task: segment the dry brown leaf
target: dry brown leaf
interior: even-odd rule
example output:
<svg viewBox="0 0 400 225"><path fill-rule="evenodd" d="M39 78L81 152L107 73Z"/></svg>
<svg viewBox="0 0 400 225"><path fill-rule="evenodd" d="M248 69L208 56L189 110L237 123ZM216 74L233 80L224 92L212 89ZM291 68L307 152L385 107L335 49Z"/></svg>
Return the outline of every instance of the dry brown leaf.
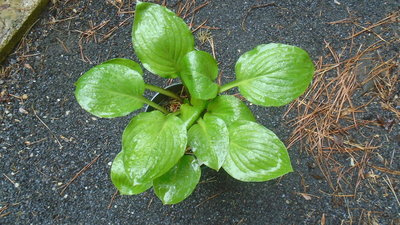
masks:
<svg viewBox="0 0 400 225"><path fill-rule="evenodd" d="M321 219L321 225L325 225L326 221L325 215L323 212Z"/></svg>
<svg viewBox="0 0 400 225"><path fill-rule="evenodd" d="M306 200L311 200L312 199L311 195L304 193L297 193L300 195Z"/></svg>

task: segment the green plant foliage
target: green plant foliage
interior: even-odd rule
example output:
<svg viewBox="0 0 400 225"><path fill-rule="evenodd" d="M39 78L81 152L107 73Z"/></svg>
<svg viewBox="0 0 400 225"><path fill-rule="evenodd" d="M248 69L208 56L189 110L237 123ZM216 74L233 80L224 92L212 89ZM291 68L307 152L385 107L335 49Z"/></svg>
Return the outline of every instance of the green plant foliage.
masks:
<svg viewBox="0 0 400 225"><path fill-rule="evenodd" d="M181 119L173 115L165 115L158 111L140 113L138 116L134 117L125 129L122 136L123 159L126 172L133 184L145 184L162 175L174 166L184 154L186 148L187 138L187 133L185 128Z"/></svg>
<svg viewBox="0 0 400 225"><path fill-rule="evenodd" d="M195 98L204 100L211 99L216 97L218 92L218 85L214 81L218 75L218 68L216 60L208 53L203 51L195 51L190 52L184 56L181 62L180 61L181 69L180 76L183 82L188 89L191 96Z"/></svg>
<svg viewBox="0 0 400 225"><path fill-rule="evenodd" d="M181 112L180 117L184 122L184 126L187 128L189 128L198 118L203 111L205 107L205 105L204 104L198 105L183 104L180 109Z"/></svg>
<svg viewBox="0 0 400 225"><path fill-rule="evenodd" d="M117 188L118 189L120 194L125 195L132 195L141 193L145 191L151 187L152 186L152 182L147 183L143 184L133 184L133 183L129 178L126 173L123 161L123 152L120 152L115 158L112 164L111 171L111 179L113 183Z"/></svg>
<svg viewBox="0 0 400 225"><path fill-rule="evenodd" d="M96 116L108 118L124 116L143 106L143 102L141 100L145 89L142 77L143 72L138 64L133 61L126 59L114 59L94 67L80 77L76 84L75 96L81 107Z"/></svg>
<svg viewBox="0 0 400 225"><path fill-rule="evenodd" d="M225 95L221 95L212 100L209 104L207 110L209 114L216 116L224 120L227 126L236 121L237 120L243 120L256 121L252 113L248 107L242 101L237 98L233 96Z"/></svg>
<svg viewBox="0 0 400 225"><path fill-rule="evenodd" d="M300 48L288 45L271 43L272 44L261 45L250 51L243 54L239 59L235 67L237 82L240 92L246 99L255 104L266 106L278 106L285 105L301 95L309 85L312 79L314 72L314 67L312 62L307 53Z"/></svg>
<svg viewBox="0 0 400 225"><path fill-rule="evenodd" d="M160 177L154 180L153 184L155 193L164 204L175 204L180 202L186 198L192 193L196 186L199 182L201 174L200 166L197 161L193 156L186 155L182 157L180 161L171 169L166 173Z"/></svg>
<svg viewBox="0 0 400 225"><path fill-rule="evenodd" d="M166 8L160 5L142 2L137 1L132 34L132 40L136 55L137 55L145 68L153 73L166 78L173 78L177 77L180 70L178 62L189 52L194 50L194 37L184 21Z"/></svg>
<svg viewBox="0 0 400 225"><path fill-rule="evenodd" d="M273 132L254 122L248 121L236 121L228 127L229 133L229 148L228 155L222 168L233 177L239 180L256 182L265 181L281 176L292 171L289 157L285 146Z"/></svg>
<svg viewBox="0 0 400 225"><path fill-rule="evenodd" d="M192 126L188 132L188 144L191 148L197 158L206 165L211 168L218 171L221 167L225 160L225 158L228 152L229 142L229 133L225 123L223 120L215 116L210 115L206 113L203 119L198 119L196 124Z"/></svg>
<svg viewBox="0 0 400 225"><path fill-rule="evenodd" d="M133 47L137 56L147 70L164 78L180 78L185 88L178 93L149 84L145 84L142 77L143 72L139 64L128 59L113 59L94 67L81 76L76 83L75 97L82 108L94 115L101 117L115 117L127 115L145 104L151 106L151 110L135 115L125 129L122 136L122 151L115 157L111 169L111 181L123 196L139 194L153 187L156 195L165 204L175 204L184 200L194 191L200 179L202 165L218 171L221 167L235 179L247 182L260 182L276 178L292 171L291 164L286 147L273 132L257 123L251 111L244 102L232 95L218 95L237 86L241 94L252 103L265 106L280 106L288 103L303 93L311 81L314 69L311 59L305 51L297 47L281 44L271 44L261 45L241 56L236 64L236 80L221 86L214 82L218 75L218 63L209 53L194 49L194 37L184 21L165 7L155 4L137 1L132 34ZM151 101L143 96L145 89L157 92L174 100L159 103Z"/></svg>

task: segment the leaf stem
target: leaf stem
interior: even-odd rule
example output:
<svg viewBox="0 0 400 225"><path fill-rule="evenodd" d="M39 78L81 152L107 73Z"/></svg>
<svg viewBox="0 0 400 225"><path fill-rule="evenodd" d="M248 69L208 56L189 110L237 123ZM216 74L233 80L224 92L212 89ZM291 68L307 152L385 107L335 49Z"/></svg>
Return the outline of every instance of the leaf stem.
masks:
<svg viewBox="0 0 400 225"><path fill-rule="evenodd" d="M224 92L230 89L239 85L241 81L236 80L234 81L233 81L229 83L225 84L220 87L219 92L220 93Z"/></svg>
<svg viewBox="0 0 400 225"><path fill-rule="evenodd" d="M187 130L188 129L192 126L192 125L195 121L196 122L201 115L204 110L205 110L206 106L206 104L199 106L192 106L193 108L193 110L190 116L184 120L184 124Z"/></svg>
<svg viewBox="0 0 400 225"><path fill-rule="evenodd" d="M150 100L142 96L139 99L144 103L164 113L164 114L168 114L169 112L163 107L154 102L150 101Z"/></svg>
<svg viewBox="0 0 400 225"><path fill-rule="evenodd" d="M182 99L176 94L168 90L161 88L160 87L149 84L145 84L145 88L149 90L154 91L159 93L170 97L176 99L180 101L182 101Z"/></svg>
<svg viewBox="0 0 400 225"><path fill-rule="evenodd" d="M180 110L172 113L170 114L177 116L182 112Z"/></svg>

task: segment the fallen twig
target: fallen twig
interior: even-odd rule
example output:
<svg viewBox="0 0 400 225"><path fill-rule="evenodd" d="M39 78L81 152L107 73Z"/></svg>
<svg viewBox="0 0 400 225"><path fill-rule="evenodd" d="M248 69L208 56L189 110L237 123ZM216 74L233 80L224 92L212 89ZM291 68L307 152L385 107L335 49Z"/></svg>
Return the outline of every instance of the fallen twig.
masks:
<svg viewBox="0 0 400 225"><path fill-rule="evenodd" d="M60 195L62 195L69 185L76 179L81 175L87 170L89 169L91 165L92 165L97 161L101 154L100 154L96 156L90 163L86 165L77 173L75 175L69 182L64 185L62 186L64 186L61 192L60 191Z"/></svg>
<svg viewBox="0 0 400 225"><path fill-rule="evenodd" d="M386 176L386 180L383 176L383 179L387 185L388 185L394 196L399 206L400 206L400 202L397 196L396 191L395 191L393 186L388 176Z"/></svg>
<svg viewBox="0 0 400 225"><path fill-rule="evenodd" d="M209 20L207 19L204 21L198 26L194 29L193 28L192 33L196 32L198 29L202 28L202 26Z"/></svg>
<svg viewBox="0 0 400 225"><path fill-rule="evenodd" d="M48 129L53 137L54 137L60 148L61 150L63 147L57 136L55 134L48 126L37 114L34 108L33 107L32 105L32 110L36 118Z"/></svg>
<svg viewBox="0 0 400 225"><path fill-rule="evenodd" d="M206 202L212 199L217 197L218 196L224 192L220 192L220 193L215 194L209 197L205 200L201 202L197 205L194 207L196 208L200 206Z"/></svg>
<svg viewBox="0 0 400 225"><path fill-rule="evenodd" d="M184 19L191 15L196 13L198 11L210 3L208 1L195 8L190 12L185 14L183 17Z"/></svg>
<svg viewBox="0 0 400 225"><path fill-rule="evenodd" d="M116 190L112 196L112 197L109 204L107 208L110 209L111 209L113 202L118 193L118 190Z"/></svg>
<svg viewBox="0 0 400 225"><path fill-rule="evenodd" d="M372 29L381 25L389 23L395 22L397 18L398 18L400 13L398 12L396 12L382 19L376 23L372 25L365 28L366 27L361 27L364 29L344 39L348 40L358 36L363 33L369 31L370 33Z"/></svg>
<svg viewBox="0 0 400 225"><path fill-rule="evenodd" d="M373 165L368 165L372 167L373 167L373 168L385 173L387 173L395 175L400 175L400 171L393 170L386 168Z"/></svg>
<svg viewBox="0 0 400 225"><path fill-rule="evenodd" d="M276 6L275 2L270 3L258 5L254 5L249 8L246 12L244 17L241 23L241 28L242 26L243 31L246 31L245 23L247 18L251 11L255 9L267 7L272 6Z"/></svg>
<svg viewBox="0 0 400 225"><path fill-rule="evenodd" d="M107 39L118 29L122 26L126 25L129 20L134 16L132 14L131 16L127 18L123 21L121 22L116 26L110 29L103 37L100 41L101 42L105 41Z"/></svg>

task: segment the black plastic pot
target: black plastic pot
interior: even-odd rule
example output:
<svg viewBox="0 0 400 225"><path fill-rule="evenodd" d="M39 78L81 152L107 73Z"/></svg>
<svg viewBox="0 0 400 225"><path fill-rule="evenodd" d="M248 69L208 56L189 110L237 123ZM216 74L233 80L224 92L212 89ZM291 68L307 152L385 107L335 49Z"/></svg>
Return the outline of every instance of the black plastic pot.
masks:
<svg viewBox="0 0 400 225"><path fill-rule="evenodd" d="M159 105L164 107L170 103L170 102L174 99L170 97L162 94L160 93L156 93L151 100L153 102L158 104ZM178 96L182 95L180 94L185 91L184 88L183 84L179 84L174 84L170 85L165 88L164 89L168 90L178 95ZM150 112L156 110L156 109L148 105L145 108L145 112Z"/></svg>

